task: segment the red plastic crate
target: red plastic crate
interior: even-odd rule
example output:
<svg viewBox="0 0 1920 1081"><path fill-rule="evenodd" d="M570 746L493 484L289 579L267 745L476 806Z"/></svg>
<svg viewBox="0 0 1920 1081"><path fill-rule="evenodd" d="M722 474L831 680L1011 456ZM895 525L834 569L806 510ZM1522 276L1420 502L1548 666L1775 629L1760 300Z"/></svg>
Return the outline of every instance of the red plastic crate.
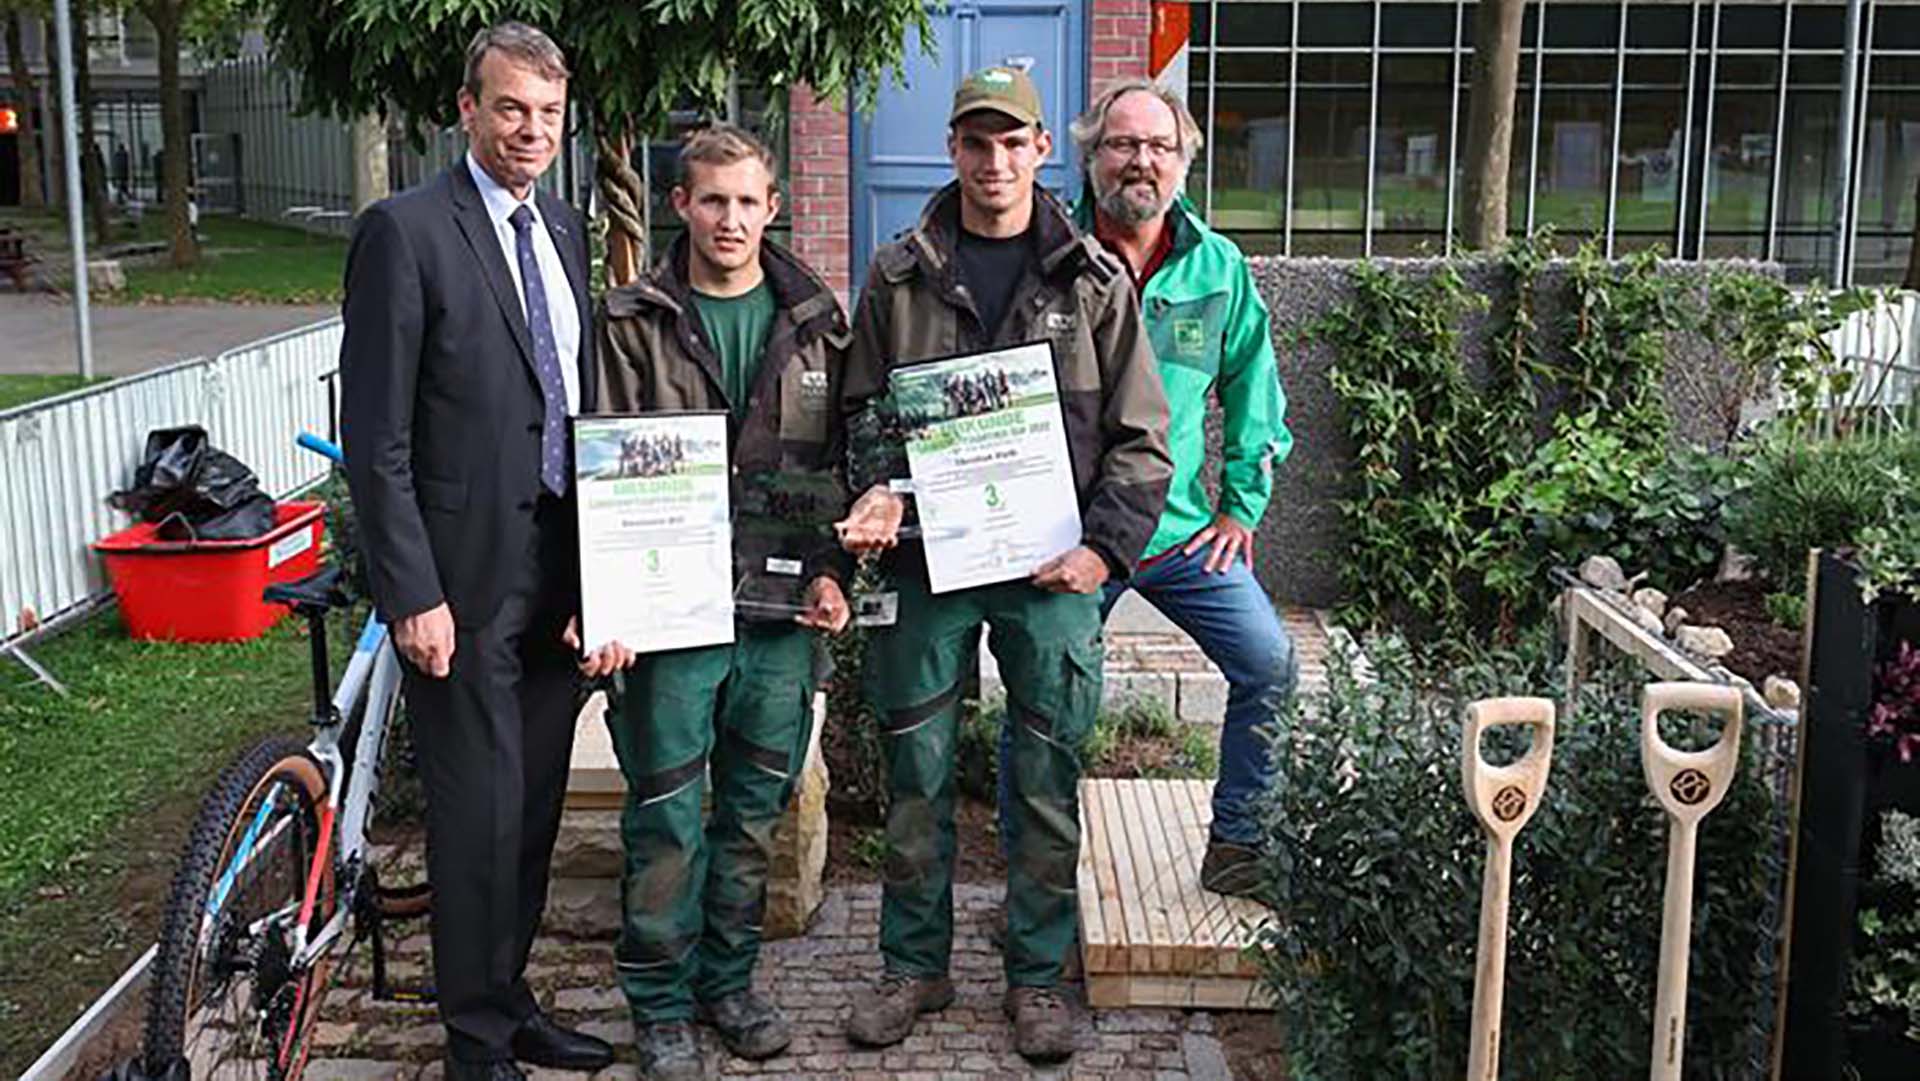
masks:
<svg viewBox="0 0 1920 1081"><path fill-rule="evenodd" d="M261 595L266 586L303 577L316 571L324 530L324 502L289 502L276 505L276 528L257 538L227 541L169 541L156 538L156 524L142 523L103 538L93 546L101 554L131 635L136 638L210 642L256 638L288 612L286 607L262 602Z"/></svg>

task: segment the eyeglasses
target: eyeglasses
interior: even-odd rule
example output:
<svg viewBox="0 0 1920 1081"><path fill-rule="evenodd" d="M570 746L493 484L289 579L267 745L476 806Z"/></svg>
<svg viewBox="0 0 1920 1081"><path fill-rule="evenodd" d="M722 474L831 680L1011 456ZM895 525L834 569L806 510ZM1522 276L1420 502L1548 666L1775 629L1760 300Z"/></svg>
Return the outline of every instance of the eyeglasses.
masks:
<svg viewBox="0 0 1920 1081"><path fill-rule="evenodd" d="M1180 154L1180 146L1174 139L1163 137L1144 138L1131 136L1106 136L1099 144L1103 151L1119 159L1131 159L1143 149L1149 150L1157 157L1172 157Z"/></svg>

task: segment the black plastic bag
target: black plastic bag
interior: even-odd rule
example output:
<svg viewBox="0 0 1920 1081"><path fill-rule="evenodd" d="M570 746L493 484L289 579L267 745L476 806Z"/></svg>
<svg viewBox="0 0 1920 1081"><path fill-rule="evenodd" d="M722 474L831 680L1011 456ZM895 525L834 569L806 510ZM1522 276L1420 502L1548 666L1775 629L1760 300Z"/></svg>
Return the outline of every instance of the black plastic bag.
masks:
<svg viewBox="0 0 1920 1081"><path fill-rule="evenodd" d="M160 528L156 531L163 540L249 540L271 531L275 525L274 501L260 489L254 473L238 459L211 446L205 430L197 426L150 430L132 486L109 497L110 504Z"/></svg>

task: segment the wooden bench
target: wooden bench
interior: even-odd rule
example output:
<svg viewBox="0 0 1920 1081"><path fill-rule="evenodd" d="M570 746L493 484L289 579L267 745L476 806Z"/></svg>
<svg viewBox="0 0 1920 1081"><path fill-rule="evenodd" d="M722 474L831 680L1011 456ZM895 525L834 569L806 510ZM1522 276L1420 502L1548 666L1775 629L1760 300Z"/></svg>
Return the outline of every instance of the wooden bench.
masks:
<svg viewBox="0 0 1920 1081"><path fill-rule="evenodd" d="M10 278L19 292L27 292L35 286L37 276L34 269L38 261L28 250L25 236L12 228L0 226L0 273Z"/></svg>

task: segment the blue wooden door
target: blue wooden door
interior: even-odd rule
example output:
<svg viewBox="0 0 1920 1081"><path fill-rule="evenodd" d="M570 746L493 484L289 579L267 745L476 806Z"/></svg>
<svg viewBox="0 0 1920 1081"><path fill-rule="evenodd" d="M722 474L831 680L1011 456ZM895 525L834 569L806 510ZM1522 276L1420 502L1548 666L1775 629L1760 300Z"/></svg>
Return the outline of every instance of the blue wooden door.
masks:
<svg viewBox="0 0 1920 1081"><path fill-rule="evenodd" d="M1084 0L952 0L943 11L930 11L935 55L925 55L917 40L909 41L905 86L885 85L871 118L853 117L853 271L856 290L861 285L874 249L914 223L927 198L954 176L946 150L946 120L954 89L968 72L997 63L1025 63L1040 92L1056 145L1041 173L1041 183L1068 197L1077 192L1080 171L1065 128L1085 105Z"/></svg>

